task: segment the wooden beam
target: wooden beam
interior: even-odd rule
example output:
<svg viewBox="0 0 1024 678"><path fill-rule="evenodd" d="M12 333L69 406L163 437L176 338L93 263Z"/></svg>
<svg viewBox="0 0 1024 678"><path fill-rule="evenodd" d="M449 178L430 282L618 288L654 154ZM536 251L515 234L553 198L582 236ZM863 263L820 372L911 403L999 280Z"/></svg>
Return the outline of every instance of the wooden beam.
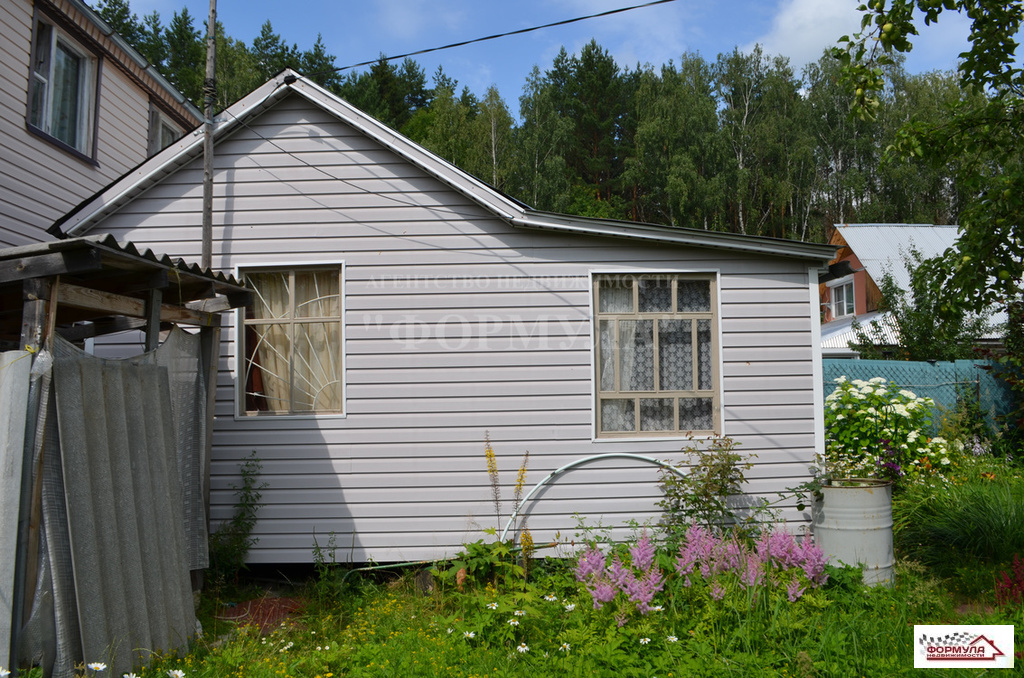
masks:
<svg viewBox="0 0 1024 678"><path fill-rule="evenodd" d="M0 283L33 278L51 277L56 275L81 273L101 270L102 262L100 252L94 249L50 253L0 261Z"/></svg>
<svg viewBox="0 0 1024 678"><path fill-rule="evenodd" d="M114 316L114 317L99 319L95 321L57 328L57 333L68 341L74 342L103 335L143 328L146 324L144 320L124 317L125 316Z"/></svg>
<svg viewBox="0 0 1024 678"><path fill-rule="evenodd" d="M90 288L110 292L123 294L143 292L153 289L164 289L170 285L168 270L160 270L154 271L148 270L135 272L125 272L114 275L99 274L88 278Z"/></svg>
<svg viewBox="0 0 1024 678"><path fill-rule="evenodd" d="M73 285L61 285L61 304L70 307L102 312L111 315L122 315L135 318L147 318L146 303L140 299ZM213 324L212 314L171 305L161 305L160 321L203 326L209 326Z"/></svg>

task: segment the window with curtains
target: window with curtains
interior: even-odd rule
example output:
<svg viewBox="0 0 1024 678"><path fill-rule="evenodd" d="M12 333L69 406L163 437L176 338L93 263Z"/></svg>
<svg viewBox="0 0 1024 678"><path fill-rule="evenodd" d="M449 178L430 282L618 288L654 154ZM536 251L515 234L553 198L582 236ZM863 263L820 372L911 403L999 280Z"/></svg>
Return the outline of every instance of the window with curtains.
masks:
<svg viewBox="0 0 1024 678"><path fill-rule="evenodd" d="M252 305L245 310L240 354L244 361L244 415L298 415L343 413L342 353L343 339L342 296L342 266L334 265L292 269L254 269L242 271L246 284L254 290Z"/></svg>
<svg viewBox="0 0 1024 678"><path fill-rule="evenodd" d="M720 406L718 345L717 286L714 276L692 274L606 275L595 275L594 285L596 320L596 416L598 437L646 437L717 433Z"/></svg>
<svg viewBox="0 0 1024 678"><path fill-rule="evenodd" d="M28 125L75 151L91 157L93 153L93 135L96 83L97 58L50 24L37 19L34 37L30 82Z"/></svg>

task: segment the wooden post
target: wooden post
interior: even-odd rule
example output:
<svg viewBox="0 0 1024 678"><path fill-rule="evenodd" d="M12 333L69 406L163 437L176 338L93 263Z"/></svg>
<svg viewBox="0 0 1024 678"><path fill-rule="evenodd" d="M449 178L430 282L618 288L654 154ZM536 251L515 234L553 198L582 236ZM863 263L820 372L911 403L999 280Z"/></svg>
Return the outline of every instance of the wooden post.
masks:
<svg viewBox="0 0 1024 678"><path fill-rule="evenodd" d="M145 309L146 317L146 331L145 349L147 352L155 350L159 345L160 324L162 307L162 291L159 289L153 289L149 291Z"/></svg>
<svg viewBox="0 0 1024 678"><path fill-rule="evenodd" d="M33 468L33 456L45 441L36 437L46 433L37 426L46 415L41 410L49 397L30 388L30 400L26 419L19 506L18 534L15 556L15 574L12 601L12 634L10 656L13 666L17 666L18 656L17 638L31 611L37 580L41 517L42 479L42 454L37 467ZM39 278L30 278L23 281L23 311L20 347L35 354L49 342L56 320L56 299L59 276ZM33 470L36 478L33 484Z"/></svg>
<svg viewBox="0 0 1024 678"><path fill-rule="evenodd" d="M216 89L215 70L216 32L216 0L210 0L210 8L208 21L207 42L206 77L204 83L204 164L203 187L202 243L201 266L204 271L212 268L212 240L213 162L214 150L213 146L214 110Z"/></svg>
<svg viewBox="0 0 1024 678"><path fill-rule="evenodd" d="M210 533L210 486L212 445L217 384L219 369L221 318L220 314L214 314L212 325L203 327L200 331L200 370L206 375L205 428L205 439L203 443L203 460L202 491L207 533ZM191 572L193 592L203 589L203 570Z"/></svg>
<svg viewBox="0 0 1024 678"><path fill-rule="evenodd" d="M48 312L49 302L55 278L35 278L24 280L23 285L23 305L22 326L20 342L21 349L33 352L38 351L45 341L45 335L48 324Z"/></svg>

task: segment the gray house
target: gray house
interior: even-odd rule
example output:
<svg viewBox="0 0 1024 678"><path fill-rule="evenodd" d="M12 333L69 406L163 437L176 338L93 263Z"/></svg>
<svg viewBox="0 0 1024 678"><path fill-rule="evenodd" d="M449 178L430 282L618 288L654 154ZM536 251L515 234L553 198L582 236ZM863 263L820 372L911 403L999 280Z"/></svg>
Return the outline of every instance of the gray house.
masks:
<svg viewBox="0 0 1024 678"><path fill-rule="evenodd" d="M46 228L62 214L202 121L201 113L82 0L5 0L0 8L0 144L0 247L22 246L50 240Z"/></svg>
<svg viewBox="0 0 1024 678"><path fill-rule="evenodd" d="M814 453L823 449L817 276L835 252L832 246L552 214L531 209L456 168L300 76L286 71L222 113L216 128L213 266L245 277L258 299L223 335L213 441L212 518L230 515L240 460L256 451L266 485L251 563L310 562L315 539L323 546L333 533L339 560L388 562L442 557L507 521L515 476L524 452L530 451L526 490L556 468L595 457L545 485L525 508L536 542L572 538L579 514L590 525L656 518L657 468L613 453L678 461L689 436L730 435L755 462L747 492L767 496L805 480ZM187 260L200 260L202 139L189 134L66 215L54 228L69 236L103 232ZM505 498L499 517L493 502L483 452L487 435L497 456ZM97 347L100 353L132 351L130 336L120 344ZM783 517L796 522L807 520L789 504Z"/></svg>

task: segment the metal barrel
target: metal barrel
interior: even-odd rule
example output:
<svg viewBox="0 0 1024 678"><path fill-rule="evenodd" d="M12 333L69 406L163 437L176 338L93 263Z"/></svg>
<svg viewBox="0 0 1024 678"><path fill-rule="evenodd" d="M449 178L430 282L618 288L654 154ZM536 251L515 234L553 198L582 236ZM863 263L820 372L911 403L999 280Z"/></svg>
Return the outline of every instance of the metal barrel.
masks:
<svg viewBox="0 0 1024 678"><path fill-rule="evenodd" d="M892 586L894 554L893 549L892 488L888 481L872 479L835 479L821 488L822 499L813 516L813 531L816 543L822 550L832 565L862 565L864 584L871 586L879 585Z"/></svg>

